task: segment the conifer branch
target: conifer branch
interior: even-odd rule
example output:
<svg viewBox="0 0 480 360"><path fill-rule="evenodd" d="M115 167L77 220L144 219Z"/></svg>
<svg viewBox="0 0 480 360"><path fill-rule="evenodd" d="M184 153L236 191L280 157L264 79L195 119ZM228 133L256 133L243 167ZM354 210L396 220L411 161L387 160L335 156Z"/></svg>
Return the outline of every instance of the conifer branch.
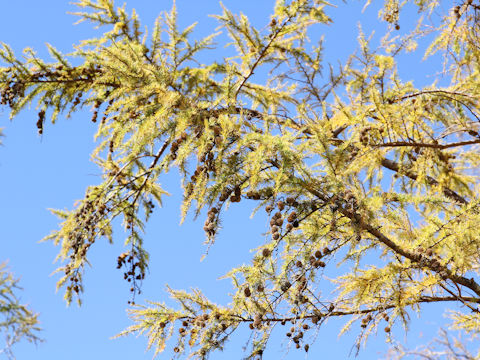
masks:
<svg viewBox="0 0 480 360"><path fill-rule="evenodd" d="M426 148L441 149L445 149L463 146L478 144L480 143L480 140L472 140L468 141L465 141L446 144L431 143L409 142L398 141L396 142L389 142L378 144L372 144L373 147L379 147L377 148L386 147L409 147Z"/></svg>
<svg viewBox="0 0 480 360"><path fill-rule="evenodd" d="M458 194L452 190L444 187L443 192L445 196L465 205L469 202L463 197ZM381 165L387 168L398 173L400 170L399 164L389 159L385 158L381 160ZM416 173L410 170L402 168L402 173L413 180L417 180L418 176ZM426 179L431 186L436 186L439 184L437 180L430 176L426 176Z"/></svg>
<svg viewBox="0 0 480 360"><path fill-rule="evenodd" d="M409 260L413 263L417 263L428 268L432 271L439 274L443 278L447 278L456 283L467 287L480 297L480 285L472 278L468 279L465 277L456 275L450 271L447 267L442 265L435 259L429 259L423 258L421 254L406 250L381 232L378 228L373 226L365 221L359 213L352 211L340 206L337 210L348 218L362 229L368 232L395 253ZM305 188L323 202L330 203L330 198L322 194L322 193L306 184L305 183Z"/></svg>
<svg viewBox="0 0 480 360"><path fill-rule="evenodd" d="M143 190L147 183L156 165L166 149L169 143L169 141L165 141L163 145L159 150L155 156L146 173L143 177L144 177L144 180L140 186L137 190L137 194L134 199L132 203L132 205L136 203L141 195Z"/></svg>
<svg viewBox="0 0 480 360"><path fill-rule="evenodd" d="M83 41L72 54L83 61L82 65L72 66L60 52L48 46L55 64L46 63L28 49L26 61L17 59L7 45L0 50L0 57L8 67L0 69L1 104L10 108L12 117L35 100L39 109L37 127L40 135L51 110L51 120L67 109L69 115L87 105L92 105L94 123L100 114L94 158L101 169L103 184L89 187L72 211L54 211L61 219L60 229L46 238L61 246L58 258L68 263L57 270L62 276L57 285L66 288L66 302L83 292L82 278L90 246L103 236L113 242L113 219L120 217L127 234L127 249L116 259L132 294L132 306L148 267L148 257L141 235L155 205L165 194L157 180L172 167L179 167L184 187L182 218L192 211L197 218L208 207L204 226L208 247L217 239L226 208L242 201L267 210L269 227L251 262L233 269L225 276L233 281L232 302L224 308L210 301L199 291L168 291L179 307L156 304L131 308L134 325L125 331L145 333L156 354L164 350L168 338L178 331L174 353L192 353L203 359L222 346L242 323L253 331L250 357L261 356L275 324L293 323L286 335L296 348L310 349L303 333L326 326L328 317L344 318L351 322L362 320L358 339L364 339L385 320L388 338L396 321L408 327L408 308L430 303L458 303L467 311L454 318L454 325L466 331L478 331L479 282L466 276L478 270L478 208L475 193L479 158L474 145L479 144L478 76L476 70L478 7L467 0L456 6L431 31L438 35L426 54L443 51L447 64L444 75L452 80L451 87L415 89L412 82L402 80L397 69L402 63L397 56L428 33L420 28L394 39L384 38L380 48L374 50L370 41L360 32L358 49L338 72L323 79L323 42L308 50L307 45L310 25L331 22L324 10L327 2L314 0L277 1L266 35L251 25L245 15L235 16L225 8L223 16L217 16L232 38L238 56L202 65L197 55L200 50L216 51L211 41L215 33L200 41L191 41L192 26L179 30L176 8L157 19L151 42L143 35L137 14L114 6L113 0L80 0L76 4L89 10L77 13L81 18L112 29L99 38ZM384 3L382 18L398 30L401 9L395 0ZM327 278L329 268L348 262L344 275ZM379 250L384 261L364 266L365 257ZM435 1L421 1L420 12L436 10ZM264 68L269 81L256 83L254 74ZM326 294L324 285L337 285L337 295ZM385 168L396 173L391 177L385 176ZM409 219L420 217L416 225ZM464 141L465 133L474 140Z"/></svg>

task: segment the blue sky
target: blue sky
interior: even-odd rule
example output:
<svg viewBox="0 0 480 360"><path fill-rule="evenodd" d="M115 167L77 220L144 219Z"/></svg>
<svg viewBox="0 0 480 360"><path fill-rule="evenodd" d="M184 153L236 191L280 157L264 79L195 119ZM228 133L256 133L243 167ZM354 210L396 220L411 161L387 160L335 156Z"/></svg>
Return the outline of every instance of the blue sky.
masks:
<svg viewBox="0 0 480 360"><path fill-rule="evenodd" d="M57 227L57 220L47 208L72 208L74 200L82 198L86 187L99 182L99 169L88 160L94 145L95 124L90 123L90 111L75 114L70 120L60 117L55 125L47 124L42 138L37 135L35 109L22 112L13 122L9 122L7 108L0 111L0 127L4 127L3 145L0 149L0 187L2 191L0 210L0 261L8 260L9 267L21 279L22 301L30 304L39 313L45 341L36 347L27 343L17 345L15 351L19 359L63 360L92 359L152 359L153 352L145 352L146 339L133 337L109 340L131 323L126 315L129 290L120 270L116 270L116 258L123 250L124 233L117 231L115 244L96 243L90 259L93 267L86 272L84 303L81 308L74 305L67 308L60 291L55 293L56 275L51 275L58 265L53 262L58 250L50 243L39 243L40 239ZM210 250L208 257L203 262L199 262L206 249L203 245L203 218L194 222L191 217L179 227L180 204L179 179L174 171L163 177L162 184L172 195L165 201L164 208L158 209L147 226L146 246L151 258L150 270L137 303L143 303L146 299L170 303L164 291L166 283L177 289L200 288L214 301L225 304L230 286L227 280L217 280L233 266L249 261L251 249L262 244L267 220L263 213L250 220L251 203L231 207L224 218L224 227L217 242ZM88 23L72 26L77 19L65 12L77 10L65 1L51 0L47 1L5 1L0 12L0 40L12 46L17 53L27 46L35 49L44 59L48 56L44 42L49 42L65 53L69 53L72 44L99 33ZM348 5L342 3L330 12L336 24L318 29L314 36L326 35L326 58L333 63L338 59L344 60L356 45L358 20L365 22L364 31L368 34L372 29L381 34L385 27L375 22L377 10L373 7L362 13L363 1L350 1ZM355 339L355 328L351 334L338 339L337 335L342 322L333 320L320 330L308 358L347 359ZM184 26L198 21L197 36L206 36L217 26L216 21L206 15L222 12L217 0L198 1L177 0L180 25ZM408 338L400 331L396 333L398 340L414 346L431 337L444 322L438 305L432 305L425 309L421 322L414 320ZM223 3L234 12L242 11L258 26L267 25L274 1L228 0ZM171 7L171 1L134 0L126 4L128 8L135 7L144 25L151 26L159 13ZM305 353L292 349L285 354L288 347L282 331L276 331L265 354L264 359L305 359ZM240 359L249 332L239 331L223 353L214 354L211 359ZM373 336L356 359L374 359L387 350L383 331ZM428 63L412 68L412 59L404 56L400 72L407 78L430 82L424 76ZM214 54L222 54L225 37L219 37L220 47ZM406 17L401 29L408 27L412 17ZM168 351L157 358L170 359Z"/></svg>

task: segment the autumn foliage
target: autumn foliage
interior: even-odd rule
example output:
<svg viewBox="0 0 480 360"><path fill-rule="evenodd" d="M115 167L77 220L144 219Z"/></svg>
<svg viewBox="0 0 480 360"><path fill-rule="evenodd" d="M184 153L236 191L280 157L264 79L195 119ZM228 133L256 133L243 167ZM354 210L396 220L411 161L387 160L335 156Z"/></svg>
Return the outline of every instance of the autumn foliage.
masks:
<svg viewBox="0 0 480 360"><path fill-rule="evenodd" d="M358 346L374 331L382 330L388 342L394 324L408 325L409 314L433 303L444 303L453 327L473 336L480 334L479 229L480 100L480 3L469 0L441 7L436 1L385 1L378 20L389 24L379 48L371 48L368 37L359 32L359 49L337 70L325 67L322 44L307 43L310 28L336 22L329 17L330 4L321 0L276 1L273 13L261 30L251 25L247 17L226 10L215 18L229 35L237 55L203 64L195 61L200 51L214 51L214 33L203 40L191 40L193 27L178 29L176 9L162 15L149 34L144 32L136 13L129 14L110 0L79 0L79 18L105 27L102 37L83 41L66 57L50 46L54 62L46 62L27 49L25 61L17 58L6 44L0 54L5 65L0 70L1 102L10 108L12 118L30 102L38 106L37 130L45 135L44 123L92 107L92 121L99 125L93 158L102 171L101 183L88 187L85 196L71 211L55 211L62 220L59 229L46 238L59 245L59 287L64 289L67 302L80 298L83 290L82 278L90 249L102 236L115 241L111 222L119 217L129 235L125 252L118 256L118 264L134 295L141 291L149 260L142 230L151 213L166 193L159 184L162 175L174 167L182 174L183 199L182 217L190 211L203 216L206 244L212 245L220 232L225 208L245 202L269 216L268 234L259 244L249 264L228 272L236 290L228 306L219 306L199 292L169 290L179 307L172 308L157 302L131 308L132 326L121 334L144 333L156 353L161 352L170 337L176 354L194 354L202 359L223 346L239 327L250 328L254 335L248 351L252 357L261 357L274 325L285 325L285 335L293 347L309 352L311 335L331 317L344 319L346 330L358 333ZM443 57L442 67L432 70L431 85L416 89L411 80L399 78L397 58L407 52L418 53L417 44L428 36L430 42L425 57ZM410 32L399 32L403 6L416 7L419 25ZM323 271L340 265L336 278L326 278ZM266 82L257 82L254 73L268 74ZM81 58L81 65L72 66L69 57ZM375 255L376 263L364 261ZM335 292L321 291L334 286Z"/></svg>

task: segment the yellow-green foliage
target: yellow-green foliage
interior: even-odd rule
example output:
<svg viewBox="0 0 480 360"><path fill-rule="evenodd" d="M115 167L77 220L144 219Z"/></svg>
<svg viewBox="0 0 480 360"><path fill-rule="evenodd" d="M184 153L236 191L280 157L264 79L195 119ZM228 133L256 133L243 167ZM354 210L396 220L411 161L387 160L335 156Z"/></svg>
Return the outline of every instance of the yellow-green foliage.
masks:
<svg viewBox="0 0 480 360"><path fill-rule="evenodd" d="M43 340L38 337L40 328L38 318L38 314L36 314L26 305L20 303L18 292L21 288L18 285L18 279L14 278L12 273L8 270L5 263L0 263L0 333L3 338L2 347L0 353L9 358L15 358L12 351L13 345L22 339L26 339L30 342L36 343Z"/></svg>
<svg viewBox="0 0 480 360"><path fill-rule="evenodd" d="M454 326L476 335L480 330L477 307L480 302L479 266L480 238L479 184L478 179L480 133L479 24L480 4L470 0L440 7L437 1L385 1L379 17L389 28L377 49L372 49L368 37L359 30L359 49L338 70L324 71L322 39L316 46L308 42L308 31L314 25L321 28L335 21L328 16L331 4L321 0L276 0L274 12L261 29L253 26L244 14L236 15L227 9L215 18L229 35L237 55L204 65L196 61L198 52L213 50L215 33L200 41L190 40L194 26L178 29L176 8L158 18L151 34L143 33L137 14L115 6L112 0L78 1L80 21L88 20L107 29L102 37L83 41L66 57L49 45L54 62L47 63L26 48L23 62L4 44L0 54L6 66L0 69L2 103L10 107L12 117L30 103L36 103L39 112L38 129L42 134L44 122L63 112L69 116L83 108L93 107L92 121L98 123L98 145L91 157L103 171L101 184L87 188L86 194L71 211L53 211L63 220L59 229L46 238L60 245L61 277L57 286L66 288L65 300L79 299L89 249L101 236L113 241L112 220L120 218L128 232L127 250L118 257L118 267L127 266L126 276L135 294L148 266L148 254L142 243L144 221L167 193L161 186L161 176L175 166L181 171L184 196L181 213L208 211L204 228L208 244L215 242L224 208L244 200L256 203L256 210L265 209L271 218L266 244L255 250L251 262L228 273L235 289L230 306L218 306L199 292L169 291L180 307L174 309L156 302L130 310L134 325L121 334L145 333L156 353L164 350L167 338L177 337L176 353L195 354L202 358L221 347L239 326L250 327L254 334L250 354L261 354L275 323L293 322L296 330L288 336L299 347L308 345L307 334L333 316L345 319L345 330L357 331L359 345L376 329L384 329L389 340L391 327L398 323L408 328L409 314L435 302L463 305L464 311L453 314ZM432 70L432 84L421 88L399 75L397 57L403 53L417 54L419 43L433 39L424 56L443 56L442 68ZM416 29L394 37L404 5L416 6L420 15ZM266 82L255 82L255 73L269 74ZM433 13L435 25L421 23ZM70 65L70 56L81 60L79 66Z"/></svg>

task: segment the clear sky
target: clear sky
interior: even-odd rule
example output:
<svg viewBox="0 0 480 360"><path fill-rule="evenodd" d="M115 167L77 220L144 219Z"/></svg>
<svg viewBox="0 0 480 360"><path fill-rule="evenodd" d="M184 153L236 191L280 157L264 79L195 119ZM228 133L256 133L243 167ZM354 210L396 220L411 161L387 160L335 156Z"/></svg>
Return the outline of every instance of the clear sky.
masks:
<svg viewBox="0 0 480 360"><path fill-rule="evenodd" d="M120 230L115 233L115 244L96 243L90 258L93 267L86 272L84 302L82 307L74 305L67 308L60 290L57 294L54 287L59 276L51 274L59 264L53 263L58 250L50 243L39 243L39 240L57 228L57 218L50 214L48 208L72 208L74 201L83 197L87 185L99 183L99 170L88 158L94 146L93 137L95 125L90 122L90 111L78 113L68 120L61 116L55 125L47 124L42 137L37 134L35 109L21 113L13 122L9 122L7 108L0 111L0 127L4 127L3 145L0 149L0 186L2 193L0 208L0 261L8 260L9 267L21 280L23 302L28 303L39 313L45 341L36 347L27 343L18 344L15 351L19 359L63 360L98 359L151 359L154 352L145 352L146 338L129 337L113 340L109 339L132 323L125 314L130 293L120 270L116 270L116 258L122 252L125 234ZM233 266L249 261L251 249L263 243L262 233L266 230L267 217L262 213L250 219L251 204L244 202L227 210L220 236L204 261L199 261L205 250L202 218L194 221L190 216L183 226L179 226L180 205L179 178L174 171L163 177L163 185L172 195L165 200L164 208L158 209L147 226L146 245L151 257L150 271L144 283L142 295L135 300L142 305L146 299L171 303L166 297L165 284L178 289L200 288L216 303L228 303L229 281L217 279ZM73 43L100 33L87 23L74 26L75 17L66 13L77 9L63 0L43 1L7 1L2 3L0 14L0 40L12 46L18 54L24 47L33 47L44 59L48 56L44 42L52 44L64 53L68 53ZM381 33L385 27L376 22L377 9L373 7L362 13L363 1L348 1L347 5L339 1L339 8L328 11L337 23L328 27L318 28L312 37L326 35L327 60L335 64L337 59L345 60L356 46L357 22L362 20L366 34L373 30ZM310 359L326 358L339 359L354 358L354 345L356 329L338 340L337 335L343 321L331 320L319 333L308 355ZM217 26L216 21L206 15L221 13L218 0L177 0L180 25L185 26L194 22L199 23L195 36L206 36ZM444 322L438 305L428 305L420 321L412 321L411 334L406 338L403 332L395 329L396 339L413 347L436 334L438 327ZM227 0L223 3L234 12L243 11L257 26L267 26L274 0ZM135 7L144 25L151 27L156 16L163 10L171 9L171 1L134 0L127 3L127 8ZM305 352L289 349L282 331L276 330L263 359L305 359ZM242 346L248 338L248 331L239 331L223 353L216 353L211 359L242 359ZM380 332L372 337L356 359L374 359L386 352L385 334ZM419 79L423 82L428 63L413 67L410 58L404 57L399 72L408 80ZM231 51L223 49L226 37L220 37L218 50L201 60L206 62ZM403 29L411 25L408 15L400 24ZM160 355L158 359L170 359L168 352Z"/></svg>

